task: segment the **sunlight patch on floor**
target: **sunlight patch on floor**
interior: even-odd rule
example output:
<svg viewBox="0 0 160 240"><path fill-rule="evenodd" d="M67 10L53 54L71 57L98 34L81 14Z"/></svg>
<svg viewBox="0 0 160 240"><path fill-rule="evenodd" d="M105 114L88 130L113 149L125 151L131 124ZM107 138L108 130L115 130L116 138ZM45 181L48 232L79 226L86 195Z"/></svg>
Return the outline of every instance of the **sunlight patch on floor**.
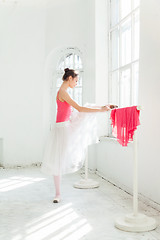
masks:
<svg viewBox="0 0 160 240"><path fill-rule="evenodd" d="M21 177L15 176L13 177L12 177L5 179L0 180L0 192L5 192L16 189L22 187L27 186L25 185L33 184L33 183L45 180L45 178L37 178L25 177Z"/></svg>

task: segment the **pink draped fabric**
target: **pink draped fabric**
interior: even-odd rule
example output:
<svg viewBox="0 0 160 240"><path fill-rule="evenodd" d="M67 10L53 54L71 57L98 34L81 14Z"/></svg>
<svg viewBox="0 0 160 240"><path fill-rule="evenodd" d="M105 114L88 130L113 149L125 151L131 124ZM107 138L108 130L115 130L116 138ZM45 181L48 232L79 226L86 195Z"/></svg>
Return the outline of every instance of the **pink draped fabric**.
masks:
<svg viewBox="0 0 160 240"><path fill-rule="evenodd" d="M115 136L116 137L118 142L123 146L127 146L128 142L133 140L134 131L136 130L138 125L140 125L139 117L140 111L139 109L138 111L136 106L131 106L133 107L119 108L113 109L111 112L111 117L110 115L111 121L111 123L113 127L112 132L113 136Z"/></svg>

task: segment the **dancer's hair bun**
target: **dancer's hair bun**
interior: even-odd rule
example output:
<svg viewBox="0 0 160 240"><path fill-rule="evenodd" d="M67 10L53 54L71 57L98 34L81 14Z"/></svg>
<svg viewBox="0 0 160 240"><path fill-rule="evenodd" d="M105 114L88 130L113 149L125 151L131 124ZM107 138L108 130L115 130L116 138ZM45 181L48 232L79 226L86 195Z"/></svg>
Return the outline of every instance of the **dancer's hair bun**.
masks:
<svg viewBox="0 0 160 240"><path fill-rule="evenodd" d="M67 72L71 70L69 68L65 68L64 71Z"/></svg>
<svg viewBox="0 0 160 240"><path fill-rule="evenodd" d="M64 81L66 80L66 82L71 75L73 79L74 78L77 76L78 76L78 72L75 71L75 70L67 68L64 69L65 72L62 78L63 82Z"/></svg>

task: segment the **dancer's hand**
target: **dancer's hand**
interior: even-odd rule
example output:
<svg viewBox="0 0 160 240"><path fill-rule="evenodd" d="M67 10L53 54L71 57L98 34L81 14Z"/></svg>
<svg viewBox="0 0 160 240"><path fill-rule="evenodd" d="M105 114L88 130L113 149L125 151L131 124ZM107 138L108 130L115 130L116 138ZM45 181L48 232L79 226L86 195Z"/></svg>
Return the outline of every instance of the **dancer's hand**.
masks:
<svg viewBox="0 0 160 240"><path fill-rule="evenodd" d="M109 104L107 105L105 106L107 106L111 109L118 108L118 106L117 105Z"/></svg>
<svg viewBox="0 0 160 240"><path fill-rule="evenodd" d="M106 105L101 107L101 112L109 111L110 109L110 107Z"/></svg>
<svg viewBox="0 0 160 240"><path fill-rule="evenodd" d="M109 105L110 109L118 108L118 106L116 105L111 105L113 104Z"/></svg>

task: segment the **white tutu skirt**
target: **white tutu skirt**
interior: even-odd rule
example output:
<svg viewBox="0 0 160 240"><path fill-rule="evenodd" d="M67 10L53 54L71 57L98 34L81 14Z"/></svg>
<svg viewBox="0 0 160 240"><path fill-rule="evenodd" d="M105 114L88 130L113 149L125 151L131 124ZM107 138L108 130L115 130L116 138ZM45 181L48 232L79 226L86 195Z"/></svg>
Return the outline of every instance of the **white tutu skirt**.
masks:
<svg viewBox="0 0 160 240"><path fill-rule="evenodd" d="M99 138L101 133L100 128L101 128L98 121L98 116L102 117L105 115L106 117L106 112L99 113L95 112L90 113L78 112L72 112L71 116L69 121L61 122L54 124L52 129L50 132L45 145L42 165L41 166L41 171L48 175L54 175L56 176L65 174L72 173L78 170L83 166L86 154L87 148L89 145L94 144L99 142Z"/></svg>

